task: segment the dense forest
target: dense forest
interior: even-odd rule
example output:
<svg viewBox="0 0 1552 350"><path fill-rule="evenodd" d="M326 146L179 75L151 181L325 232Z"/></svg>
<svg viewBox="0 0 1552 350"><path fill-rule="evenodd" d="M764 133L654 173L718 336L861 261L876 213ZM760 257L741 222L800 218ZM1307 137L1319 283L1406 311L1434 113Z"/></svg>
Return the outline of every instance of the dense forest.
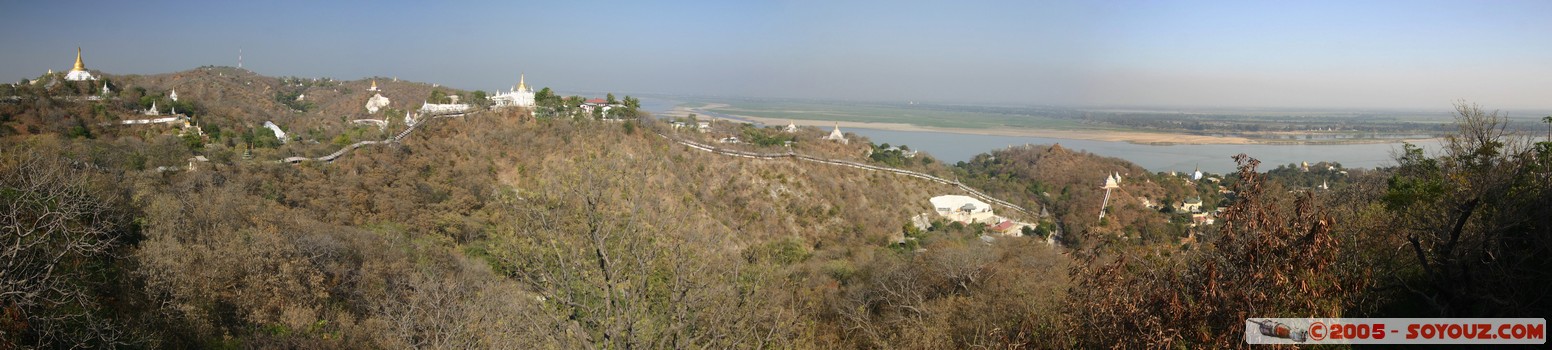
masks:
<svg viewBox="0 0 1552 350"><path fill-rule="evenodd" d="M284 157L332 152L350 141L380 139L405 127L397 117L432 96L477 94L411 82L378 82L397 103L382 112L390 127L358 126L348 119L372 117L363 107L368 82L269 78L222 66L164 75L108 77L90 85L48 77L3 87L0 121L0 348L122 347L127 348L950 348L1243 347L1243 319L1271 315L1334 317L1544 317L1552 312L1544 289L1552 282L1552 145L1506 129L1504 116L1470 104L1457 106L1455 128L1438 155L1411 146L1390 168L1347 171L1334 164L1266 169L1250 155L1237 155L1240 171L1194 179L1182 174L1154 173L1121 160L1050 145L997 149L960 164L945 164L855 137L849 145L821 140L826 131L806 128L792 135L745 125L716 125L710 131L680 130L648 116L616 122L565 111L581 98L544 97L541 114L517 108L426 120L400 142L360 148L333 162L281 163ZM1026 214L998 208L1000 214L1039 224L1038 233L1020 237L989 234L986 227L937 220L921 229L910 218L934 210L926 199L960 190L920 179L815 163L730 157L691 149L673 139L709 141L727 135L773 141L726 146L754 151L785 152L904 168L950 178L1032 210ZM198 129L112 123L170 103L180 103ZM1100 181L1112 173L1124 178L1104 209ZM297 131L283 143L259 126L267 120ZM1194 223L1192 215L1211 213L1217 223ZM1203 203L1200 210L1177 210L1189 199Z"/></svg>

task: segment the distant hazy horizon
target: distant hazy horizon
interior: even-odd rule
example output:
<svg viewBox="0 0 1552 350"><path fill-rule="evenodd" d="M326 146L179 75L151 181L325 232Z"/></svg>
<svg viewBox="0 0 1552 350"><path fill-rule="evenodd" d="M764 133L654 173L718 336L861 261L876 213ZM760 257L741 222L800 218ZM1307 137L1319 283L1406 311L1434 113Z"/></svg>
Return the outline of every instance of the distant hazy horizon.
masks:
<svg viewBox="0 0 1552 350"><path fill-rule="evenodd" d="M978 105L1017 108L1035 108L1040 107L1096 111L1119 111L1161 113L1254 115L1263 114L1273 116L1304 115L1316 116L1362 114L1373 114L1385 116L1429 116L1448 119L1453 118L1454 104L1460 100L1442 102L1435 106L1419 107L1329 107L1311 106L1305 107L1259 106L1163 105L1127 105L1016 103L979 103L963 101L920 101L872 99L782 98L751 96L677 94L666 94L612 91L556 90L563 95L601 96L606 93L631 94L648 99L666 100L684 102L692 101L783 100L834 104L847 103L904 105L912 102L928 105L953 106ZM1506 113L1511 119L1540 120L1543 116L1552 115L1552 108L1499 108L1483 105L1488 110Z"/></svg>
<svg viewBox="0 0 1552 350"><path fill-rule="evenodd" d="M9 82L70 68L77 46L83 48L87 67L112 74L159 74L209 65L235 66L241 49L245 67L264 75L348 78L385 76L485 91L509 88L525 72L530 84L572 91L608 91L643 94L1016 105L1327 109L1444 110L1459 99L1502 110L1552 111L1552 46L1544 43L1552 34L1552 2L1350 2L1247 3L1241 2L886 2L830 3L820 2L526 3L488 2L435 3L405 2L57 2L0 3L0 20L11 28L0 32L0 81Z"/></svg>

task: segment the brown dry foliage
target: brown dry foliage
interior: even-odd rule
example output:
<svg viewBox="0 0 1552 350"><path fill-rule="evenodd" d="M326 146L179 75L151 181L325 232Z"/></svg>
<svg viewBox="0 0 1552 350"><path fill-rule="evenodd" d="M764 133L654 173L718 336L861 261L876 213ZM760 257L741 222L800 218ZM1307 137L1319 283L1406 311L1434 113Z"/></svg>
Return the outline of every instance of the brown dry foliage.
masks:
<svg viewBox="0 0 1552 350"><path fill-rule="evenodd" d="M1245 320L1252 317L1340 317L1349 306L1351 297L1365 282L1360 278L1338 274L1335 268L1347 253L1331 231L1332 219L1315 205L1311 193L1300 193L1290 202L1269 192L1254 167L1260 162L1240 154L1240 181L1234 185L1240 197L1224 214L1223 225L1200 250L1175 253L1123 248L1114 254L1102 256L1091 251L1084 254L1081 263L1071 272L1077 286L1072 289L1070 325L1066 327L1070 339L1083 347L1175 347L1180 346L1241 347Z"/></svg>

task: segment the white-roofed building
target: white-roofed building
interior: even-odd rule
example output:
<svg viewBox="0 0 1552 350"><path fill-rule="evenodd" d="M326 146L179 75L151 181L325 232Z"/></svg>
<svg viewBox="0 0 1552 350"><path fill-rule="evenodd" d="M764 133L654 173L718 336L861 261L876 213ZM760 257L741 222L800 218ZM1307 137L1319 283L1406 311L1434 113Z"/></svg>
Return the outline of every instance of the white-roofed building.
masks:
<svg viewBox="0 0 1552 350"><path fill-rule="evenodd" d="M424 103L420 110L424 114L430 114L434 115L447 114L461 114L469 112L471 107L467 104L452 103L448 104L438 104Z"/></svg>
<svg viewBox="0 0 1552 350"><path fill-rule="evenodd" d="M376 113L383 108L388 107L392 101L388 98L383 96L379 93L375 93L371 98L369 98L365 106L369 113Z"/></svg>
<svg viewBox="0 0 1552 350"><path fill-rule="evenodd" d="M271 121L266 121L262 126L271 130L279 141L283 144L287 142L287 134L276 124Z"/></svg>
<svg viewBox="0 0 1552 350"><path fill-rule="evenodd" d="M969 196L959 195L944 195L931 198L930 201L937 213L943 217L964 223L994 223L998 220L989 204Z"/></svg>

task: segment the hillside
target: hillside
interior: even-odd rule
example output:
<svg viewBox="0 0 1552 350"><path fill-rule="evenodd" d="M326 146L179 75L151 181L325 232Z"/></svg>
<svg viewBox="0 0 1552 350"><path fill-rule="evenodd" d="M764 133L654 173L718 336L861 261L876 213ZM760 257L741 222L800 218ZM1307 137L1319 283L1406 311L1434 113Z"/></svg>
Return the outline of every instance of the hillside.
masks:
<svg viewBox="0 0 1552 350"><path fill-rule="evenodd" d="M1152 172L1124 161L1051 145L997 149L958 166L909 157L851 134L848 145L821 139L826 132L808 127L795 133L720 122L702 133L650 118L619 121L531 114L520 108L423 119L404 139L357 148L337 160L282 163L284 157L326 154L359 140L383 140L406 129L401 119L383 129L346 123L364 117L367 80L349 81L259 77L237 69L213 67L155 76L106 76L121 92L93 100L84 84L46 81L10 87L0 109L0 211L8 259L0 272L0 345L66 347L508 348L514 343L537 348L717 348L1228 347L1241 344L1244 319L1269 315L1468 317L1537 315L1547 310L1535 288L1546 284L1552 147L1464 126L1449 155L1404 154L1397 169L1347 173L1282 168L1261 174L1254 159L1242 158L1243 170L1214 182ZM1040 224L1040 235L1058 233L1061 241L989 234L986 226L935 219L920 229L911 217L933 211L929 197L967 192L955 186L869 168L883 165L955 180L1032 210L1029 214L994 208L1011 219ZM188 107L194 125L113 125L163 101ZM437 90L426 84L377 81L398 108L411 108ZM1223 207L1219 223L1195 225L1172 205L1199 196L1205 212ZM705 151L678 140L761 154L799 154L829 163L787 157L750 158ZM1104 220L1098 219L1104 177L1122 175ZM1462 107L1462 125L1481 125L1494 116ZM286 142L264 137L264 120L289 129ZM1430 295L1406 290L1412 284L1430 286ZM716 143L732 135L750 143Z"/></svg>
<svg viewBox="0 0 1552 350"><path fill-rule="evenodd" d="M29 150L24 156L115 170L90 176L109 179L133 204L120 208L144 224L114 226L121 234L142 237L116 246L135 279L93 281L136 290L124 298L84 305L102 316L97 331L141 323L165 325L123 340L136 344L204 344L229 333L237 344L341 344L318 339L350 339L387 348L517 323L533 329L508 329L503 336L572 347L617 338L609 328L644 322L694 325L694 334L723 334L709 344L746 344L735 334L766 334L766 343L818 342L817 338L846 339L831 322L853 322L849 296L870 289L871 271L943 253L970 256L981 264L1060 264L1061 259L1045 244L1018 250L975 243L978 230L957 227L916 234L926 252L904 255L892 247L915 215L932 211L928 197L959 192L953 187L903 176L793 160L753 160L692 150L658 134L708 141L717 134L742 132L739 125L720 125L711 133L679 132L653 121L610 122L527 118L521 110L432 120L397 145L361 148L333 163L277 164L278 156L330 149L304 142L252 147L252 160L240 156L243 138L208 134L197 144L173 128L133 126L96 127L90 138L66 139L48 132L6 140L9 149ZM263 120L310 125L326 140L338 119L292 110L269 96L281 81L214 68L165 75L112 77L112 84L155 92L176 89L208 129L234 130ZM641 308L576 324L565 314L591 314L594 301L570 300L536 309L522 304L496 307L494 295L522 298L611 298L585 286L643 282L651 274L692 268L697 274L675 274L686 284L644 284L608 303ZM850 146L817 140L824 133L810 128L799 134L795 152L867 163L865 138ZM303 87L320 112L340 107L358 91L344 83L334 87ZM572 259L590 255L595 244L627 260L602 272ZM212 160L191 170L159 171L198 154ZM652 333L630 341L677 338L691 342L690 334ZM404 314L449 305L462 305L439 315ZM62 317L52 327L77 328L85 319ZM427 288L452 288L444 299L427 299ZM440 326L457 319L477 319L451 331ZM1042 262L995 259L1034 253ZM59 109L70 110L93 102L59 101ZM570 337L546 327L582 327ZM997 288L1025 288L1030 283L1009 280ZM766 314L752 319L720 319L721 315ZM521 315L550 317L552 321L521 321ZM492 338L454 345L499 344ZM801 327L797 319L831 320ZM656 299L694 298L664 305ZM976 277L991 282L1017 275ZM688 310L663 309L671 305L695 306ZM919 170L948 173L938 165ZM403 92L421 86L403 82Z"/></svg>
<svg viewBox="0 0 1552 350"><path fill-rule="evenodd" d="M1145 169L1124 160L1068 149L1057 144L1048 146L1030 145L996 150L980 155L958 167L967 184L981 188L996 196L1025 199L1024 206L1048 209L1051 219L1060 226L1064 244L1074 247L1084 246L1088 239L1138 239L1150 243L1174 242L1188 237L1189 231L1207 231L1208 227L1194 228L1189 225L1189 213L1177 212L1174 207L1189 199L1198 198L1204 202L1203 211L1211 213L1227 195L1220 192L1220 181L1213 175L1194 182L1185 174L1150 173ZM1111 191L1105 217L1102 221L1098 215L1106 196L1103 187L1106 177L1120 175L1119 188Z"/></svg>

